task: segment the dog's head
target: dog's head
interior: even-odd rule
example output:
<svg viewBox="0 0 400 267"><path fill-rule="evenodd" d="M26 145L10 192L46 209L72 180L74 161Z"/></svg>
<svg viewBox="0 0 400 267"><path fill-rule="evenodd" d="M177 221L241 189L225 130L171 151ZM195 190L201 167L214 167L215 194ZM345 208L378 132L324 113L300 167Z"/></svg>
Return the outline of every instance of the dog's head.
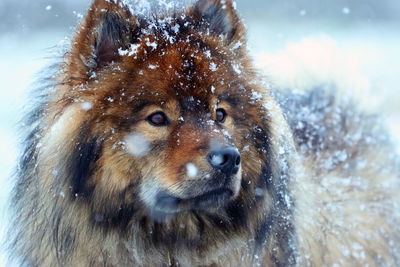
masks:
<svg viewBox="0 0 400 267"><path fill-rule="evenodd" d="M142 17L134 14L119 1L96 0L90 9L73 42L71 51L67 54L64 70L60 76L62 82L53 101L58 120L67 121L64 125L63 139L74 152L67 156L66 170L72 178L70 185L73 199L87 201L95 217L98 221L127 222L138 213L160 222L186 212L202 212L218 214L234 203L239 208L253 207L257 197L263 197L268 173L266 166L268 161L269 141L268 117L262 91L258 89L255 74L246 55L244 28L230 0L200 0L192 7L181 13Z"/></svg>

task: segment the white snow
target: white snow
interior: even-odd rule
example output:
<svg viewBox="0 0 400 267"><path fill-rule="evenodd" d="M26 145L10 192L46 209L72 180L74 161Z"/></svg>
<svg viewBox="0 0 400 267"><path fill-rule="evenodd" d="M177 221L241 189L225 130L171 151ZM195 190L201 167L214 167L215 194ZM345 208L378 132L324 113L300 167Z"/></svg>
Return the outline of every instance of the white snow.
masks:
<svg viewBox="0 0 400 267"><path fill-rule="evenodd" d="M192 178L196 177L198 174L198 169L195 164L192 163L188 163L186 166L187 171L187 175Z"/></svg>
<svg viewBox="0 0 400 267"><path fill-rule="evenodd" d="M232 1L232 5L235 11L236 9L237 11L237 5L236 1Z"/></svg>
<svg viewBox="0 0 400 267"><path fill-rule="evenodd" d="M243 43L241 41L237 41L232 48L234 50L238 49L238 48L242 47Z"/></svg>
<svg viewBox="0 0 400 267"><path fill-rule="evenodd" d="M157 43L156 42L152 42L148 41L147 40L146 45L153 48L154 51L157 47Z"/></svg>
<svg viewBox="0 0 400 267"><path fill-rule="evenodd" d="M141 45L139 44L131 44L129 48L125 50L124 50L121 48L118 49L118 52L120 56L124 56L128 55L129 56L133 56L137 54L138 50L139 49ZM136 60L136 55L135 58Z"/></svg>
<svg viewBox="0 0 400 267"><path fill-rule="evenodd" d="M129 135L125 138L125 142L128 152L134 156L138 157L142 157L146 155L149 151L150 149L150 145L146 138L141 134L139 133L134 133Z"/></svg>
<svg viewBox="0 0 400 267"><path fill-rule="evenodd" d="M256 188L255 191L255 195L259 197L262 197L264 194L264 190L261 188Z"/></svg>
<svg viewBox="0 0 400 267"><path fill-rule="evenodd" d="M251 99L254 100L261 100L262 98L262 94L258 92L253 90L252 93Z"/></svg>
<svg viewBox="0 0 400 267"><path fill-rule="evenodd" d="M179 32L180 26L178 24L174 25L171 29L173 30L175 34Z"/></svg>
<svg viewBox="0 0 400 267"><path fill-rule="evenodd" d="M128 54L129 52L129 50L123 50L121 47L120 49L119 47L118 52L120 56L124 56Z"/></svg>
<svg viewBox="0 0 400 267"><path fill-rule="evenodd" d="M350 9L348 7L344 7L342 10L342 13L348 15L350 13Z"/></svg>
<svg viewBox="0 0 400 267"><path fill-rule="evenodd" d="M240 67L241 66L237 64L233 64L232 67L234 71L238 74L241 74L242 72Z"/></svg>
<svg viewBox="0 0 400 267"><path fill-rule="evenodd" d="M219 164L223 163L224 159L222 155L220 154L216 154L218 155L213 155L211 158L211 163L214 165L221 165Z"/></svg>
<svg viewBox="0 0 400 267"><path fill-rule="evenodd" d="M210 70L214 72L215 71L217 70L217 65L213 62L211 62L210 65Z"/></svg>
<svg viewBox="0 0 400 267"><path fill-rule="evenodd" d="M81 108L85 111L87 111L91 109L93 105L92 104L91 102L84 102L81 104Z"/></svg>

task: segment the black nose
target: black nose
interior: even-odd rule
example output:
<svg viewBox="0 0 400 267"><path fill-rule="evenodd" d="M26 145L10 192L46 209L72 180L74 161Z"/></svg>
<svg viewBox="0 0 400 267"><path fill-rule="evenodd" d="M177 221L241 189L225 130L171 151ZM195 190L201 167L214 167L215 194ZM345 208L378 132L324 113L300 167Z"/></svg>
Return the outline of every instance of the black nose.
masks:
<svg viewBox="0 0 400 267"><path fill-rule="evenodd" d="M224 147L213 151L208 155L208 159L211 165L216 169L227 175L232 175L237 173L240 167L241 159L240 153L235 148L231 147Z"/></svg>

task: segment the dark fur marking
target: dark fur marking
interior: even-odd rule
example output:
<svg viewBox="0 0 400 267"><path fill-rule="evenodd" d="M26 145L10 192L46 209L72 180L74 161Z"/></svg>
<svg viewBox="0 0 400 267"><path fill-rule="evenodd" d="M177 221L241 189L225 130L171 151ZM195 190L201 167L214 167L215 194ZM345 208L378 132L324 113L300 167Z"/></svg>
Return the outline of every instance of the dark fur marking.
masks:
<svg viewBox="0 0 400 267"><path fill-rule="evenodd" d="M124 199L128 196L135 198L131 202L135 204L129 205L125 205L123 204L118 207L115 207L111 205L107 205L103 206L103 210L100 212L92 212L90 221L93 225L97 227L101 227L105 232L117 229L121 234L125 234L129 231L128 227L131 222L133 217L137 211L140 201L137 196L138 196L138 192L136 190L138 187L136 182L132 182L131 184L126 187L124 191L119 194L120 203L124 203ZM137 206L133 205L136 204Z"/></svg>
<svg viewBox="0 0 400 267"><path fill-rule="evenodd" d="M241 103L241 99L237 97L234 97L230 95L222 95L221 100L224 101L225 101L230 104L231 107L236 107L243 103Z"/></svg>
<svg viewBox="0 0 400 267"><path fill-rule="evenodd" d="M72 178L71 182L73 198L74 200L77 196L87 198L91 195L93 188L89 186L88 182L93 172L95 167L94 165L99 158L101 154L102 146L98 142L97 138L94 138L89 141L85 141L85 139L81 137L81 141L77 143L71 156L67 164L68 168L71 172L71 176ZM87 128L83 127L82 131ZM84 134L82 132L81 136Z"/></svg>
<svg viewBox="0 0 400 267"><path fill-rule="evenodd" d="M92 214L91 222L97 226L102 226L103 230L108 231L113 229L117 229L121 233L125 233L129 230L128 226L132 219L136 211L134 207L130 206L121 206L113 213L108 213L103 215L99 214Z"/></svg>
<svg viewBox="0 0 400 267"><path fill-rule="evenodd" d="M198 221L197 228L197 232L195 235L188 237L186 234L174 231L167 230L163 223L157 223L151 222L150 224L145 226L146 232L150 234L150 239L152 243L155 247L163 248L167 243L169 247L179 249L194 249L201 250L203 245L202 238L203 233L204 229L204 222L200 215L195 217Z"/></svg>
<svg viewBox="0 0 400 267"><path fill-rule="evenodd" d="M288 192L287 186L289 177L288 174L279 173L279 177L273 177L270 163L268 163L271 157L270 153L268 153L267 164L263 169L258 185L261 190L267 190L272 198L273 204L272 208L258 227L255 238L255 247L254 254L258 256L266 245L266 241L272 238L279 247L283 255L279 259L273 256L273 261L276 266L280 266L295 265L295 252L292 246L293 236L294 232L293 221L288 219L292 217L292 208L288 205L295 206ZM271 231L278 234L275 236L270 236Z"/></svg>
<svg viewBox="0 0 400 267"><path fill-rule="evenodd" d="M69 222L63 219L63 210L59 210L52 219L51 222L53 234L52 235L52 240L56 253L57 259L60 265L63 265L67 258L74 249L75 246L76 234L72 226L68 226Z"/></svg>
<svg viewBox="0 0 400 267"><path fill-rule="evenodd" d="M244 228L248 231L249 217L249 213L253 211L252 210L251 203L249 206L245 206L245 205L242 200L238 200L231 203L230 203L226 209L226 210L228 216L231 221L232 226L236 229ZM244 183L243 181L242 184Z"/></svg>
<svg viewBox="0 0 400 267"><path fill-rule="evenodd" d="M275 223L273 214L274 210L271 210L268 215L265 216L265 218L260 225L256 231L255 240L255 255L259 255L262 250L265 244L265 241L269 239L270 237L271 230L272 230Z"/></svg>

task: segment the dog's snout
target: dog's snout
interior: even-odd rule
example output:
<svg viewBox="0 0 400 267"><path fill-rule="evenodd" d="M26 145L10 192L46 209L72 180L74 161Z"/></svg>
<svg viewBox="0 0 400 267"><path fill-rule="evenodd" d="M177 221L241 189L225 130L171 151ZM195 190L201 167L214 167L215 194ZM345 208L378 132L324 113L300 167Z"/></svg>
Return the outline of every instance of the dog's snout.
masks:
<svg viewBox="0 0 400 267"><path fill-rule="evenodd" d="M227 175L229 175L236 174L239 170L241 162L241 157L239 152L233 147L224 147L213 151L208 155L208 159L211 165L214 169L218 170Z"/></svg>

